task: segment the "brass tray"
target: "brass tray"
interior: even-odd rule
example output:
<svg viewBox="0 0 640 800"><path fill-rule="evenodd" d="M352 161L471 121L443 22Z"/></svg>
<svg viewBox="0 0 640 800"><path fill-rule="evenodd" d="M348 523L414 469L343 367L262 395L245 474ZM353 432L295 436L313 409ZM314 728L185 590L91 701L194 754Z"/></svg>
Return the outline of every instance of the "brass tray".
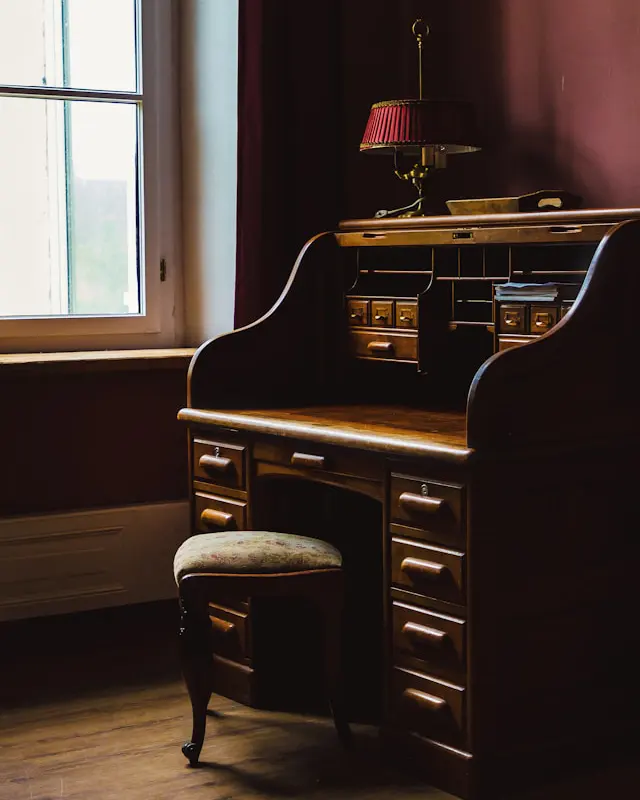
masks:
<svg viewBox="0 0 640 800"><path fill-rule="evenodd" d="M445 201L451 215L465 215L499 213L510 213L570 210L578 209L582 204L582 197L562 190L541 190L533 193L512 197L478 198Z"/></svg>

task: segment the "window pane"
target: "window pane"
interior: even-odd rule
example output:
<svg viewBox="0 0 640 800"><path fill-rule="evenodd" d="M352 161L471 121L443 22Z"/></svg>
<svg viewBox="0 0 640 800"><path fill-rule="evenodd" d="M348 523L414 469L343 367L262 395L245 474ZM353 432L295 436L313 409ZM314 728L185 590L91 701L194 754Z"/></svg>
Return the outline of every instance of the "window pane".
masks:
<svg viewBox="0 0 640 800"><path fill-rule="evenodd" d="M70 314L118 314L139 312L137 224L137 109L135 105L92 102L68 102L69 140L69 292Z"/></svg>
<svg viewBox="0 0 640 800"><path fill-rule="evenodd" d="M67 85L77 88L83 88L126 91L136 91L136 51L135 0L64 0L66 23L65 29L68 52L68 70Z"/></svg>
<svg viewBox="0 0 640 800"><path fill-rule="evenodd" d="M61 0L0 0L0 84L53 85L61 85L63 81Z"/></svg>
<svg viewBox="0 0 640 800"><path fill-rule="evenodd" d="M121 91L134 91L137 85L136 52L136 0L0 0L0 84L63 86L76 88Z"/></svg>
<svg viewBox="0 0 640 800"><path fill-rule="evenodd" d="M0 97L0 294L0 317L82 314L110 314L139 313L137 207L137 107L131 104L118 104Z"/></svg>

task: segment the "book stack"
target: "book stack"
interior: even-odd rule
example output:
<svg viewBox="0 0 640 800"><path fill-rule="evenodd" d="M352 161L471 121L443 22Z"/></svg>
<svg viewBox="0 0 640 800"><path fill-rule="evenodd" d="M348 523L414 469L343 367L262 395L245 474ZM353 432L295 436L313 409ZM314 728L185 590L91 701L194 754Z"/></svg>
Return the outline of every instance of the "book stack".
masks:
<svg viewBox="0 0 640 800"><path fill-rule="evenodd" d="M560 295L560 287L555 283L517 283L509 282L495 287L495 292L496 300L503 302L520 302L525 301L532 302L552 302L558 299Z"/></svg>

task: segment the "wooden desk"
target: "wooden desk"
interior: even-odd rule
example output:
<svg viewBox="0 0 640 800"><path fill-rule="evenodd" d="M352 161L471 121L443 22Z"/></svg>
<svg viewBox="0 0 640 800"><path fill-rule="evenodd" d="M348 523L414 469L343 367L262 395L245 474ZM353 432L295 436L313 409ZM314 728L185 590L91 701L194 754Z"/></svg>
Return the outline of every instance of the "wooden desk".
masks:
<svg viewBox="0 0 640 800"><path fill-rule="evenodd" d="M601 754L637 732L639 707L635 572L640 548L635 511L638 422L632 368L639 336L634 314L639 285L640 220L615 225L640 211L476 217L472 224L428 219L345 223L338 232L313 239L300 255L287 289L271 313L253 325L204 344L193 359L189 380L189 406L178 415L189 425L194 531L271 527L326 537L343 549L348 576L356 587L349 636L360 642L350 653L353 690L370 673L374 681L366 686L388 744L423 768L430 782L464 797L496 797L513 782L520 788L576 755ZM248 703L260 703L260 639L251 599L234 608L222 598L211 610L213 630L219 634L217 690ZM515 278L519 268L531 280L540 273L561 285L558 301L514 304L532 327L539 312L547 329L511 332L495 287ZM307 494L306 486L326 487L328 502L321 492ZM372 666L378 649L383 654L379 669ZM398 336L416 343L396 345Z"/></svg>

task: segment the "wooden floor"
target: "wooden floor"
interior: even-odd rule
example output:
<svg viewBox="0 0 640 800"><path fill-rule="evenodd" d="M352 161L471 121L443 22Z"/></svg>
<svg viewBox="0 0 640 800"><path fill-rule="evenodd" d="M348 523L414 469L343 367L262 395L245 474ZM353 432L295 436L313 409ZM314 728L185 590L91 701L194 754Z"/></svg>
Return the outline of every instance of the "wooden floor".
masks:
<svg viewBox="0 0 640 800"><path fill-rule="evenodd" d="M0 626L0 800L147 800L277 798L404 800L444 800L451 797L385 764L374 728L356 726L357 754L345 755L328 720L317 716L253 710L219 697L214 700L220 716L210 718L201 768L189 769L179 747L190 731L189 701L180 679L175 649L175 608L162 604L145 607ZM522 795L522 800L627 800L638 796L639 767L623 766L585 773L534 793Z"/></svg>

